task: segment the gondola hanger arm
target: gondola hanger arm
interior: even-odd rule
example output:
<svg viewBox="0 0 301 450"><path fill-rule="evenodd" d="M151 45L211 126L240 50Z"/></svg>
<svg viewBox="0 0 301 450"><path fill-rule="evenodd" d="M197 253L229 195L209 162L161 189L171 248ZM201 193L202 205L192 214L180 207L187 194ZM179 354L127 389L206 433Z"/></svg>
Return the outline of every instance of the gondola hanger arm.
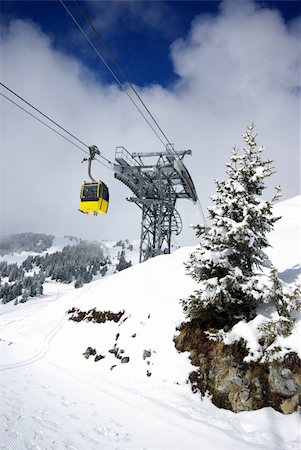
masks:
<svg viewBox="0 0 301 450"><path fill-rule="evenodd" d="M89 158L84 158L82 162L87 161L88 161L88 174L90 178L93 182L97 182L96 181L92 176L91 171L91 164L96 155L96 154L100 155L100 152L97 146L96 145L92 145L87 148L89 148L90 156Z"/></svg>

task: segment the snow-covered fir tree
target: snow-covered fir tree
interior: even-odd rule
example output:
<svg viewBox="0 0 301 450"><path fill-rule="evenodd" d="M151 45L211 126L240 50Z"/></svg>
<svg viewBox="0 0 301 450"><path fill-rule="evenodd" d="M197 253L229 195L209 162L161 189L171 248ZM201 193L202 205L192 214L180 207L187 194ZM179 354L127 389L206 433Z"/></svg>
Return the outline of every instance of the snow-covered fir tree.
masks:
<svg viewBox="0 0 301 450"><path fill-rule="evenodd" d="M243 137L246 143L246 147L241 154L237 148L233 149L231 158L226 171L228 178L223 181L216 181L217 192L212 198L213 206L208 209L212 225L207 229L202 226L195 226L197 235L202 238L201 244L191 256L186 265L188 273L199 283L199 289L187 299L183 301L184 310L189 318L201 318L217 325L231 324L242 318L250 319L254 316L255 308L259 301L267 301L267 296L272 294L264 288L255 272L271 265L265 250L269 246L267 235L273 228L274 224L279 218L274 217L272 211L273 203L280 197L280 189L276 187L276 194L271 201L264 201L261 196L265 188L265 179L273 173L272 160L263 160L262 155L263 147L258 148L255 140L254 123L247 130Z"/></svg>
<svg viewBox="0 0 301 450"><path fill-rule="evenodd" d="M132 265L131 261L127 261L125 258L125 252L123 249L119 255L118 253L118 264L116 265L116 269L117 271L121 271L128 268L132 266Z"/></svg>

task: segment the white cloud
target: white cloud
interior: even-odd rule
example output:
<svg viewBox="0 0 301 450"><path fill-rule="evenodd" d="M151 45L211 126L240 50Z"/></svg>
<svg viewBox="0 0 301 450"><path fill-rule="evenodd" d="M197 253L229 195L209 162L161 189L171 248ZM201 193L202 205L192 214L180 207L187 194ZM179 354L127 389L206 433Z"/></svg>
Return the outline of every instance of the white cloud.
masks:
<svg viewBox="0 0 301 450"><path fill-rule="evenodd" d="M94 26L99 30L105 31L106 35L111 34L115 36L122 33L126 23L126 30L135 31L140 30L145 31L145 26L150 29L154 30L164 36L173 36L179 21L178 15L173 8L168 2L126 1L117 1L101 2L96 2L86 3L85 8L89 8L92 12L94 16ZM168 17L168 28L166 25L166 17Z"/></svg>
<svg viewBox="0 0 301 450"><path fill-rule="evenodd" d="M258 144L266 144L265 157L274 159L277 173L271 180L270 185L282 184L285 198L298 194L300 180L299 165L300 78L298 36L296 24L288 29L278 12L256 7L250 2L224 2L217 17L199 16L194 20L189 35L173 44L171 52L175 70L181 79L167 89L154 85L141 89L142 96L171 141L176 143L176 149L191 148L194 155L186 157L186 163L193 177L203 206L208 205L208 196L214 193L214 179L223 178L226 163L233 145L243 146L241 136L246 125L255 122L259 133ZM1 166L1 223L2 231L39 231L74 234L96 238L139 237L140 211L124 199L131 193L99 164L95 164L93 172L109 185L111 193L110 211L106 217L93 218L77 213L80 183L86 177L86 166L80 164L82 153L1 98ZM110 160L114 160L114 150L117 145L123 145L130 151L144 151L161 150L160 144L123 93L115 86L102 85L81 62L54 49L50 37L44 35L35 24L15 20L2 32L1 55L2 81L88 144L96 144ZM197 209L189 202L183 201L178 205L183 217L185 231L181 240L186 243L193 241L193 232L186 229L188 224L200 221Z"/></svg>

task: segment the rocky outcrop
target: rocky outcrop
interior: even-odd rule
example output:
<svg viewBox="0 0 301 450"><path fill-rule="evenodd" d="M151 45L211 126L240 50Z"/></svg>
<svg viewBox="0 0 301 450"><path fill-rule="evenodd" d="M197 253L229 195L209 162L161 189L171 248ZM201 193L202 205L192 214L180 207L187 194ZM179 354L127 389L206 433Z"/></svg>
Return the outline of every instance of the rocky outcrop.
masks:
<svg viewBox="0 0 301 450"><path fill-rule="evenodd" d="M83 321L95 323L104 323L108 321L114 321L115 323L119 322L123 315L124 315L125 311L121 311L117 313L110 311L97 311L96 308L91 309L88 311L82 311L78 308L73 307L67 311L67 314L70 315L69 319L75 322L79 322Z"/></svg>
<svg viewBox="0 0 301 450"><path fill-rule="evenodd" d="M212 397L212 401L216 406L237 412L254 410L264 407L269 406L285 414L289 414L301 408L301 361L295 353L288 353L282 362L276 361L262 364L257 362L247 363L242 360L247 354L247 350L243 341L237 342L231 345L226 345L222 342L209 340L201 323L195 320L190 322L182 324L175 339L175 344L178 351L188 351L193 365L197 367L196 371L192 372L189 377L193 392L199 392L203 395L208 391Z"/></svg>

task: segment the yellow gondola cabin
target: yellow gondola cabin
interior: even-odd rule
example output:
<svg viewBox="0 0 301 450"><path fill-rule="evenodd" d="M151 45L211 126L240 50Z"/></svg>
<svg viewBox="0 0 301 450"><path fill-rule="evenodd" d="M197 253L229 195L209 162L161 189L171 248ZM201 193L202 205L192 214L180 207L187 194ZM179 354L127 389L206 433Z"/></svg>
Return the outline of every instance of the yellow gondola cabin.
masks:
<svg viewBox="0 0 301 450"><path fill-rule="evenodd" d="M79 210L84 213L92 215L106 214L108 210L109 200L109 192L106 184L101 181L96 182L83 182L80 193L80 206Z"/></svg>

